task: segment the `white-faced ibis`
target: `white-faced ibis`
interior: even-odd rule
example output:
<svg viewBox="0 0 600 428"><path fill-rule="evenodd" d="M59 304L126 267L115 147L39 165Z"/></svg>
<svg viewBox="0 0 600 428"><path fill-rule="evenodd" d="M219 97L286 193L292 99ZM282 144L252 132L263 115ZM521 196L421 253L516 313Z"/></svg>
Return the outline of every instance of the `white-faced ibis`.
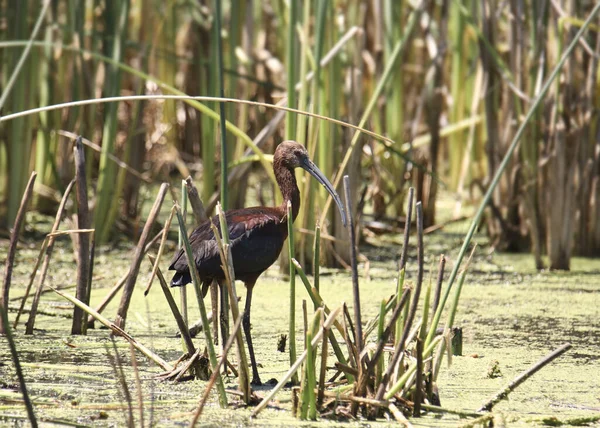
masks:
<svg viewBox="0 0 600 428"><path fill-rule="evenodd" d="M276 179L283 197L283 203L276 207L266 207L260 206L226 211L225 215L228 227L235 275L235 279L243 281L247 289L243 324L252 366L252 383L256 385L260 383L250 332L250 311L253 288L259 276L277 260L288 234L287 220L287 201L291 202L294 221L299 211L300 203L300 195L294 172L294 168L303 168L319 181L331 195L339 208L343 224L346 225L345 212L340 198L329 181L310 159L306 150L303 146L293 141L284 141L277 148L274 155L273 166ZM219 219L215 216L196 227L190 236L190 242L199 276L203 284L204 295L209 285L214 279L220 283L225 280L217 244L210 223L211 220L219 229ZM171 281L171 286L184 286L192 281L187 261L182 248L175 256L169 269L177 271Z"/></svg>

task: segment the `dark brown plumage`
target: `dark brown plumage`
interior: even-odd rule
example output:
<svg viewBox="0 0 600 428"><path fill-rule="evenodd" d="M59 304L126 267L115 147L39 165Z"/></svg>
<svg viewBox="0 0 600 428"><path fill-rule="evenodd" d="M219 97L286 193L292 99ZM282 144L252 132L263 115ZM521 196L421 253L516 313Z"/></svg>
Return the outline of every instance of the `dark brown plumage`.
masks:
<svg viewBox="0 0 600 428"><path fill-rule="evenodd" d="M283 196L283 203L276 207L257 207L229 210L225 213L230 239L235 278L244 282L247 290L243 324L252 366L252 384L260 384L254 352L250 334L250 309L253 288L258 277L277 260L288 234L287 223L287 202L291 201L293 220L297 217L300 205L300 195L293 170L298 167L305 169L323 185L333 197L340 211L344 225L346 224L345 214L341 200L328 180L310 159L305 148L294 141L284 141L277 148L274 155L273 164L276 179ZM211 282L215 280L221 283L224 279L217 243L210 225L210 220L219 228L216 216L200 224L189 236L197 271L203 284L204 293ZM191 282L191 276L183 248L174 257L169 269L176 271L171 283L174 286L183 286Z"/></svg>

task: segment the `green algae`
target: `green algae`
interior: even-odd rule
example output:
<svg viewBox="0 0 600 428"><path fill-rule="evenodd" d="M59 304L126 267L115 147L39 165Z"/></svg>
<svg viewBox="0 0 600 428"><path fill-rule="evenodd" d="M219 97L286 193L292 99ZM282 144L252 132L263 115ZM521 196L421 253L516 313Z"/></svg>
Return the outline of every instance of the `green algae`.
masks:
<svg viewBox="0 0 600 428"><path fill-rule="evenodd" d="M594 424L600 409L600 397L597 392L600 380L600 260L573 258L571 272L535 271L531 256L490 253L481 235L477 240L484 244L477 254L464 286L455 324L463 329L463 357L452 357L452 364L442 368L438 384L442 405L454 409L475 410L520 373L553 349L566 342L573 343L573 349L528 380L494 409L503 415L509 426L546 424L554 420L563 425ZM113 349L108 330L96 328L85 337L69 336L70 320L39 314L34 336L24 336L22 325L16 331L17 344L38 417L104 426L124 425L127 405L122 399L113 364ZM289 364L287 353L277 352L278 338L288 330L288 284L273 267L258 280L253 299L253 336L263 380L281 379ZM174 383L154 379L161 370L138 354L146 424L151 419L158 425L187 424L205 387L202 381ZM166 360L174 361L182 354L181 340L175 337L176 325L158 287L154 287L145 299L141 287L134 293L127 323L127 331ZM368 241L360 250L370 260L368 273L363 265L360 279L364 321L376 315L380 302L394 293L399 237L391 236ZM214 394L202 417L203 423L225 426L315 426L292 418L290 390L279 393L278 400L255 419L250 419L251 408L220 410ZM129 267L132 246L120 240L115 246L98 249L94 272L92 306L96 305ZM25 415L7 348L0 344L0 415ZM28 226L25 242L18 248L11 298L22 295L43 235L34 227ZM435 265L440 253L446 253L450 268L460 243L465 225L455 224L446 231L426 236L426 269ZM75 266L69 239L59 239L47 279L49 285L61 287L75 285ZM350 275L342 271L322 268L320 292L330 308L334 308L352 297ZM116 346L135 406L137 396L127 343L117 339ZM412 421L417 426L454 426L465 421L454 415L433 415ZM69 307L59 296L49 292L42 297L41 307ZM406 281L416 278L414 249L410 249ZM150 265L144 260L138 285L145 284L150 272ZM296 293L297 313L301 313L302 299L310 300L302 287ZM487 377L490 366L495 360L502 376L494 378ZM103 313L111 319L116 312L116 300ZM225 379L227 388L236 389L237 381L231 377ZM198 317L198 308L190 307L190 318ZM262 396L271 386L263 386L256 391ZM368 422L369 426L386 425L386 421ZM0 243L0 260L4 255L6 245ZM238 282L238 294L245 294L243 286ZM359 420L348 425L366 426ZM202 337L194 340L201 347Z"/></svg>

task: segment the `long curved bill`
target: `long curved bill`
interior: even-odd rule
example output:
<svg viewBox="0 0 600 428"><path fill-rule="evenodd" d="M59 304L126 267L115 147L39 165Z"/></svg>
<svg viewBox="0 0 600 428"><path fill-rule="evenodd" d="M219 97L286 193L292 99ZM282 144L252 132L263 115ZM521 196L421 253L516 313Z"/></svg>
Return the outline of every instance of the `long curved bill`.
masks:
<svg viewBox="0 0 600 428"><path fill-rule="evenodd" d="M333 186L325 176L314 163L308 158L306 158L301 166L301 167L307 171L329 192L336 204L339 210L342 220L343 224L345 228L347 223L346 217L345 210L343 205L341 199L335 190Z"/></svg>

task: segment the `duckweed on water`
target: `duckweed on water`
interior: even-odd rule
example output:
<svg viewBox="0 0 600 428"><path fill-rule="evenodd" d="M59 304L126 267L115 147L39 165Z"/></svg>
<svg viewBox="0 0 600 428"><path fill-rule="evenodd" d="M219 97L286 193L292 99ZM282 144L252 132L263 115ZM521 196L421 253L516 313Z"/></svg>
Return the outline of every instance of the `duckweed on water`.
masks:
<svg viewBox="0 0 600 428"><path fill-rule="evenodd" d="M600 418L600 260L573 259L571 272L535 271L529 255L487 255L487 247L478 252L464 288L455 324L463 328L463 357L453 357L451 366L442 368L438 384L442 406L473 411L521 372L551 350L566 342L573 343L573 349L527 381L494 409L504 415L508 425L569 425L596 424ZM23 336L23 325L17 327L16 340L29 389L39 419L60 419L98 426L123 425L128 409L112 366L114 352L108 331L100 328L89 331L88 337L68 336L70 320L40 314L34 337ZM286 371L289 363L286 353L277 352L278 338L287 331L287 311L280 309L288 294L287 283L273 267L257 283L253 304L253 333L262 377L280 379ZM138 355L146 424L151 420L160 425L187 424L205 386L205 382L195 381L179 383L162 382L154 378L161 370ZM182 353L181 340L174 336L177 329L158 286L145 299L141 287L134 294L127 329L136 338L168 361L175 361ZM397 245L382 242L396 237L365 244L360 250L370 260L369 281L362 270L363 319L368 320L376 314L379 302L394 293ZM203 420L221 425L290 426L308 425L293 418L291 412L291 392L283 391L273 405L255 420L250 418L251 409L219 410L215 395L203 415ZM132 250L128 243L98 250L94 273L92 306L98 303L128 267ZM26 416L4 338L0 338L0 418ZM29 226L16 258L11 298L21 296L38 250L40 232ZM61 239L57 244L47 282L56 287L74 285L75 266L69 240ZM321 273L321 295L331 307L352 300L350 275L341 271L323 269ZM454 225L452 230L426 236L426 267L434 265L440 251L448 256L450 265L461 240L460 233L453 233L461 225ZM137 395L127 342L117 340L116 346L135 405ZM456 426L459 416L429 417L410 421L421 426ZM59 296L48 292L42 299L41 307L67 313L71 311ZM150 272L150 265L143 261L139 283L145 284ZM308 299L303 288L297 288L297 313L301 313L302 299ZM493 361L497 361L501 376L490 378L487 373ZM111 319L116 312L116 301L103 312ZM4 240L0 244L0 260L4 258L7 245ZM227 387L234 389L238 383L231 377L226 380ZM407 280L412 280L417 272L408 270ZM263 396L271 385L256 390ZM191 317L197 316L197 310L190 308ZM239 294L246 292L239 283Z"/></svg>

